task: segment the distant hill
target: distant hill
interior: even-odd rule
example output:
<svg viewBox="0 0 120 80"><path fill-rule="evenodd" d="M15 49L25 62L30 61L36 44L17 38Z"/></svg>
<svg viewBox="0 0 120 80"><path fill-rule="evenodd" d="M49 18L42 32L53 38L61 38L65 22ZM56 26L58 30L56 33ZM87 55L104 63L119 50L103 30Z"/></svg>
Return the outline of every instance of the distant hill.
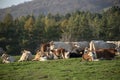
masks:
<svg viewBox="0 0 120 80"><path fill-rule="evenodd" d="M106 9L112 6L116 5L120 5L120 0L33 0L33 1L22 3L24 4L20 4L16 6L8 7L10 8L0 9L0 19L4 19L3 18L6 12L7 13L11 13L14 17L15 18L20 16L24 16L30 14L35 14L33 15L38 16L40 13L45 14L51 13L54 14L60 13L58 14L64 14L73 12L77 10L84 11L96 12L100 12L104 9Z"/></svg>

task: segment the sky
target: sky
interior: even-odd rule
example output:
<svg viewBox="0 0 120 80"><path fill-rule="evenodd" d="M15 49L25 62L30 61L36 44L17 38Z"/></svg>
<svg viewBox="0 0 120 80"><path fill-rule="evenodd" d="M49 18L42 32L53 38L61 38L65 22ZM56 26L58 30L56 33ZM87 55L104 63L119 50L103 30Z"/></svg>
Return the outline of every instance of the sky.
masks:
<svg viewBox="0 0 120 80"><path fill-rule="evenodd" d="M23 3L27 1L33 1L31 0L0 0L0 8L5 8L9 7L13 5L17 5L21 3Z"/></svg>

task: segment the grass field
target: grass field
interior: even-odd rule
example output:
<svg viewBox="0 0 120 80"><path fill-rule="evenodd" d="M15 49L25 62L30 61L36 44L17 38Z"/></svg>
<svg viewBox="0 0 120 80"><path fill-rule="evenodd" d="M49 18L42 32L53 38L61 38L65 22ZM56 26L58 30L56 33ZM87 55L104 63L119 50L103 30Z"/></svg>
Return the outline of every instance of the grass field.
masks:
<svg viewBox="0 0 120 80"><path fill-rule="evenodd" d="M120 80L120 60L119 58L115 60L106 60L95 62L81 62L81 58L70 58L72 59L62 60L64 59L58 60L52 60L43 62L37 61L39 62L34 62L30 61L26 62L17 62L9 64L4 64L0 63L0 80ZM18 56L15 58L17 59L20 57Z"/></svg>

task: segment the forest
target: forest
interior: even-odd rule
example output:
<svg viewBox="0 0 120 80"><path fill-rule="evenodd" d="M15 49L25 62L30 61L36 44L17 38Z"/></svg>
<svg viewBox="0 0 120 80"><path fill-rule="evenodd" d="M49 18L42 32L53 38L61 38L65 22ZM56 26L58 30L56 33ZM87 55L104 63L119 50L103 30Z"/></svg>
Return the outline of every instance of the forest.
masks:
<svg viewBox="0 0 120 80"><path fill-rule="evenodd" d="M1 21L0 22L0 47L1 47L9 54L17 55L20 54L21 50L25 49L29 49L30 51L34 52L40 44L44 42L55 41L81 41L100 40L116 40L114 41L120 40L120 7L116 6L114 6L103 12L101 13L93 13L81 11L76 11L72 13L68 13L64 15L60 15L59 13L55 15L53 15L50 13L46 15L40 14L38 15L40 16L35 17L34 14L29 15L25 16L21 16L14 19L14 15L9 14L11 13L6 13L3 20Z"/></svg>

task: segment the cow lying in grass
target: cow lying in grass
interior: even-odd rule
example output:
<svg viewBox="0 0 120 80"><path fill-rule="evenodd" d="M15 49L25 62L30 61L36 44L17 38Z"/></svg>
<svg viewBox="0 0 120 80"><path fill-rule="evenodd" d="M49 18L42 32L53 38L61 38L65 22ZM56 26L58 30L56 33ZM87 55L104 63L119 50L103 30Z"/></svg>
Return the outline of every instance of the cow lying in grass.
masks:
<svg viewBox="0 0 120 80"><path fill-rule="evenodd" d="M59 49L54 49L49 52L43 52L39 50L37 51L34 59L32 60L35 61L44 61L54 59L62 59L60 58L65 59L69 58L69 52L66 52L65 49L61 48L57 48Z"/></svg>
<svg viewBox="0 0 120 80"><path fill-rule="evenodd" d="M96 53L97 59L103 59L110 60L114 58L117 52L117 50L113 48L109 49L99 49L95 51ZM82 57L83 60L90 61L94 61L94 55L91 51L87 51L89 52L84 53Z"/></svg>
<svg viewBox="0 0 120 80"><path fill-rule="evenodd" d="M39 50L37 50L36 54L33 60L31 61L46 61L48 58L48 52L43 52Z"/></svg>
<svg viewBox="0 0 120 80"><path fill-rule="evenodd" d="M59 49L55 49L51 50L50 54L51 52L54 56L55 59L55 57L59 59L60 58L64 59L68 59L69 57L69 51L68 53L65 49L61 48L57 48Z"/></svg>
<svg viewBox="0 0 120 80"><path fill-rule="evenodd" d="M21 58L17 61L19 62L23 61L27 61L28 59L28 61L32 60L33 57L30 51L24 50L22 53L22 54Z"/></svg>
<svg viewBox="0 0 120 80"><path fill-rule="evenodd" d="M2 54L1 58L3 63L11 63L15 61L15 59L11 56L5 53L3 54Z"/></svg>

